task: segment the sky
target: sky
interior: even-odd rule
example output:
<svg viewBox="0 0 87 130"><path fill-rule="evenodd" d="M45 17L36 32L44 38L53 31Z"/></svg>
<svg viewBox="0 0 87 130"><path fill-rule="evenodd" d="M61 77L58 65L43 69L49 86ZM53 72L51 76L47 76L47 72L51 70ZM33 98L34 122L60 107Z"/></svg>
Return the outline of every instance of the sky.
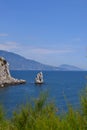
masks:
<svg viewBox="0 0 87 130"><path fill-rule="evenodd" d="M68 64L77 66L84 69L87 69L87 0L1 0L0 3L0 50L5 50L11 52L17 53L26 58L35 60L45 64L56 66L58 66L62 64Z"/></svg>

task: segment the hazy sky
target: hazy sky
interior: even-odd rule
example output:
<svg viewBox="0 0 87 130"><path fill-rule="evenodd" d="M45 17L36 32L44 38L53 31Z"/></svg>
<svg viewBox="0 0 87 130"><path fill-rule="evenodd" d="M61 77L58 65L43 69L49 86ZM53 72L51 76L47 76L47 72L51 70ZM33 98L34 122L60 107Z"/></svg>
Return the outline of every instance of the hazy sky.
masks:
<svg viewBox="0 0 87 130"><path fill-rule="evenodd" d="M87 68L87 0L1 0L0 3L0 50L5 50L17 53L29 59L32 59L38 61L42 63L58 66L61 64L69 64L78 66L83 68Z"/></svg>

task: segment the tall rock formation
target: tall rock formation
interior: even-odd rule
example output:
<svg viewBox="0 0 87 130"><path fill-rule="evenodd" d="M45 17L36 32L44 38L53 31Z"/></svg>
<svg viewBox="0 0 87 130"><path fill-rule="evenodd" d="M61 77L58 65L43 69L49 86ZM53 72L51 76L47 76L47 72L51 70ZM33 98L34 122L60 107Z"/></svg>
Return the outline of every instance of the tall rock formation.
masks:
<svg viewBox="0 0 87 130"><path fill-rule="evenodd" d="M0 57L0 87L4 87L10 85L21 84L27 82L24 80L19 80L12 77L11 76L9 69L9 65L7 61L2 57Z"/></svg>

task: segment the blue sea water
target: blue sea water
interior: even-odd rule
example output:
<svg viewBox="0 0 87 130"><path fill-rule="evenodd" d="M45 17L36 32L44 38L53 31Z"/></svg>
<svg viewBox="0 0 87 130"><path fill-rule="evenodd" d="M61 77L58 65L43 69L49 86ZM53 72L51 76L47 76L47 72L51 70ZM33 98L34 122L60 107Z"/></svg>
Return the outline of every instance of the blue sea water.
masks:
<svg viewBox="0 0 87 130"><path fill-rule="evenodd" d="M49 95L49 98L55 101L56 106L58 107L60 111L63 110L67 111L67 102L71 104L72 104L73 107L76 108L79 106L80 102L80 93L83 88L85 88L87 81L86 79L87 73L86 71L77 72L71 71L43 71L44 78L44 82L46 82L40 86L34 84L34 80L38 71L11 71L11 75L16 78L19 79L24 79L27 81L26 84L22 85L11 86L4 88L0 88L0 103L3 104L4 107L7 112L7 115L11 116L13 110L14 110L20 106L20 105L25 103L29 101L32 97L35 98L39 96L40 92L48 91Z"/></svg>

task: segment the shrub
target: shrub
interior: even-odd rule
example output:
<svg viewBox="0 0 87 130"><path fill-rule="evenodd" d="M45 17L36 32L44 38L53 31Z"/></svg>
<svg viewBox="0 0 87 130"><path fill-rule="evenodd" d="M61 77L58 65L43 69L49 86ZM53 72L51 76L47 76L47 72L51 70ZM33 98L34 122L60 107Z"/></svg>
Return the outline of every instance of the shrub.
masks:
<svg viewBox="0 0 87 130"><path fill-rule="evenodd" d="M32 101L34 102L24 105L26 106L21 106L19 110L18 108L18 111L15 111L11 119L9 120L5 118L4 113L2 107L0 107L0 130L87 130L87 88L82 92L81 99L81 107L80 111L73 110L72 106L70 105L68 105L68 112L67 112L63 114L62 112L62 116L60 115L58 115L58 110L55 106L54 103L48 102L47 101L47 94L41 94L40 97L34 100Z"/></svg>

